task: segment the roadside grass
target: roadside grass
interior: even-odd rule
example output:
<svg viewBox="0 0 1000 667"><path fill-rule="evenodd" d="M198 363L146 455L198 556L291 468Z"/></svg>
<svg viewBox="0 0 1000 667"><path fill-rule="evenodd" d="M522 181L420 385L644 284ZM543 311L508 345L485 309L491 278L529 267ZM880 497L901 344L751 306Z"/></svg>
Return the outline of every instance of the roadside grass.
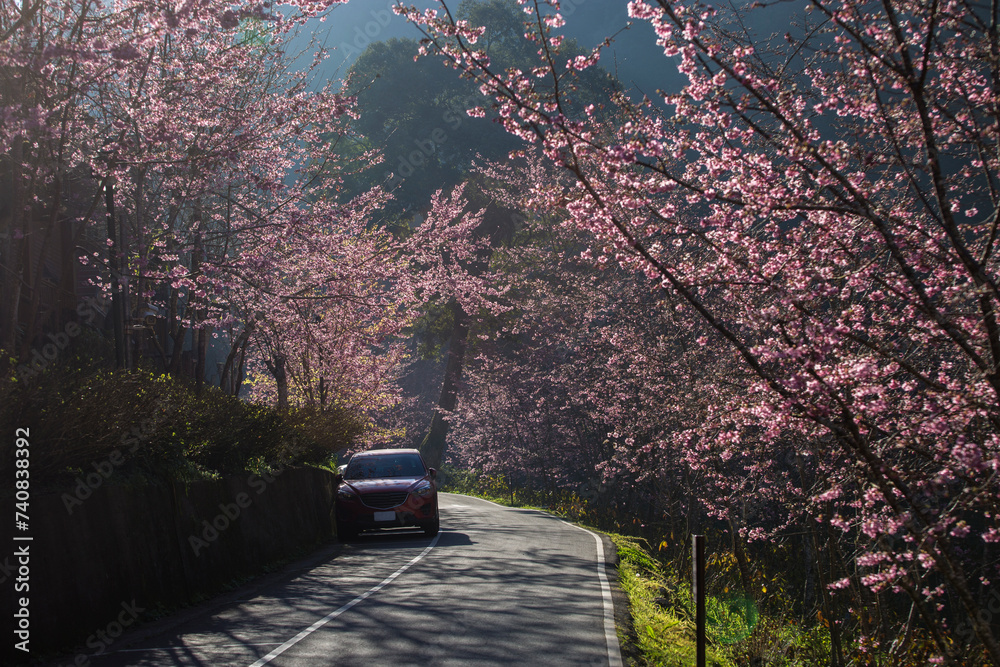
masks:
<svg viewBox="0 0 1000 667"><path fill-rule="evenodd" d="M694 665L696 653L695 626L691 613L692 599L691 592L671 581L662 564L649 553L650 549L641 539L607 532L618 548L620 585L628 599L635 634L632 639L636 643L643 664L667 667ZM705 652L708 665L728 666L734 664L709 646Z"/></svg>
<svg viewBox="0 0 1000 667"><path fill-rule="evenodd" d="M620 586L627 596L635 632L634 638L643 665L659 667L685 667L694 664L696 647L693 597L690 578L676 571L655 552L644 539L615 533L607 533L618 547ZM809 629L801 627L785 615L762 612L755 601L741 594L731 594L724 588L706 597L706 663L719 667L737 667L763 665L786 667L816 667L828 665L830 657L830 638L828 630L822 625Z"/></svg>

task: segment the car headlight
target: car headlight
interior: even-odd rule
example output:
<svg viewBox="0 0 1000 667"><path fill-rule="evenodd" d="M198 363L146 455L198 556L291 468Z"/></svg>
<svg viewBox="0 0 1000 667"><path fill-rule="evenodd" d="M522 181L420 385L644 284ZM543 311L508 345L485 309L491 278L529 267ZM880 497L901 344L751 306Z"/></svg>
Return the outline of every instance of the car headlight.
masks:
<svg viewBox="0 0 1000 667"><path fill-rule="evenodd" d="M337 499L339 500L348 501L355 500L357 497L356 493L348 486L341 486L337 492Z"/></svg>
<svg viewBox="0 0 1000 667"><path fill-rule="evenodd" d="M430 495L433 491L433 486L427 481L423 481L410 492L419 497L426 497Z"/></svg>

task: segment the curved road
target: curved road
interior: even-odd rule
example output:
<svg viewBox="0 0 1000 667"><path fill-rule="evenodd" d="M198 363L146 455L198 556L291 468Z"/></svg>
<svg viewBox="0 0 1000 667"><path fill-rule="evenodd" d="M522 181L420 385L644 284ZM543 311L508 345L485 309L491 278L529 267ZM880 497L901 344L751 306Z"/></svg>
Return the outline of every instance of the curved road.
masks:
<svg viewBox="0 0 1000 667"><path fill-rule="evenodd" d="M141 630L111 646L108 654L87 657L95 666L146 665L237 665L241 667L341 665L375 666L386 665L503 665L621 665L609 585L606 579L600 537L542 512L508 508L467 496L440 494L442 532L433 540L411 530L364 534L355 542L333 548L318 560L227 596L201 609Z"/></svg>

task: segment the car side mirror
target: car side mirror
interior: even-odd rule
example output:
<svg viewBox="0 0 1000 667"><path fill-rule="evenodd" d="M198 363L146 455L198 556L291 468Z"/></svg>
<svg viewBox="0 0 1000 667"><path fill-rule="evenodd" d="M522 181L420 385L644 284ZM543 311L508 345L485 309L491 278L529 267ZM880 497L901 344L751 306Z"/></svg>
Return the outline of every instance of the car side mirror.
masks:
<svg viewBox="0 0 1000 667"><path fill-rule="evenodd" d="M437 470L434 468L428 468L429 474L432 479L437 477Z"/></svg>
<svg viewBox="0 0 1000 667"><path fill-rule="evenodd" d="M341 484L343 482L344 478L342 473L334 473L334 484L337 485Z"/></svg>

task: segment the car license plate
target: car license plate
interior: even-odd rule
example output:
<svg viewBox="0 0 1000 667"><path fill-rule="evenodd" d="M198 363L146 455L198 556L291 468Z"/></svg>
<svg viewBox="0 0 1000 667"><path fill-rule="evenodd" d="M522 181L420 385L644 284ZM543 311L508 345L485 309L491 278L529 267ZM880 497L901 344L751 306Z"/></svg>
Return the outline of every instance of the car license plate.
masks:
<svg viewBox="0 0 1000 667"><path fill-rule="evenodd" d="M378 522L379 521L393 521L396 519L396 515L394 511L379 511L374 513L374 520Z"/></svg>

